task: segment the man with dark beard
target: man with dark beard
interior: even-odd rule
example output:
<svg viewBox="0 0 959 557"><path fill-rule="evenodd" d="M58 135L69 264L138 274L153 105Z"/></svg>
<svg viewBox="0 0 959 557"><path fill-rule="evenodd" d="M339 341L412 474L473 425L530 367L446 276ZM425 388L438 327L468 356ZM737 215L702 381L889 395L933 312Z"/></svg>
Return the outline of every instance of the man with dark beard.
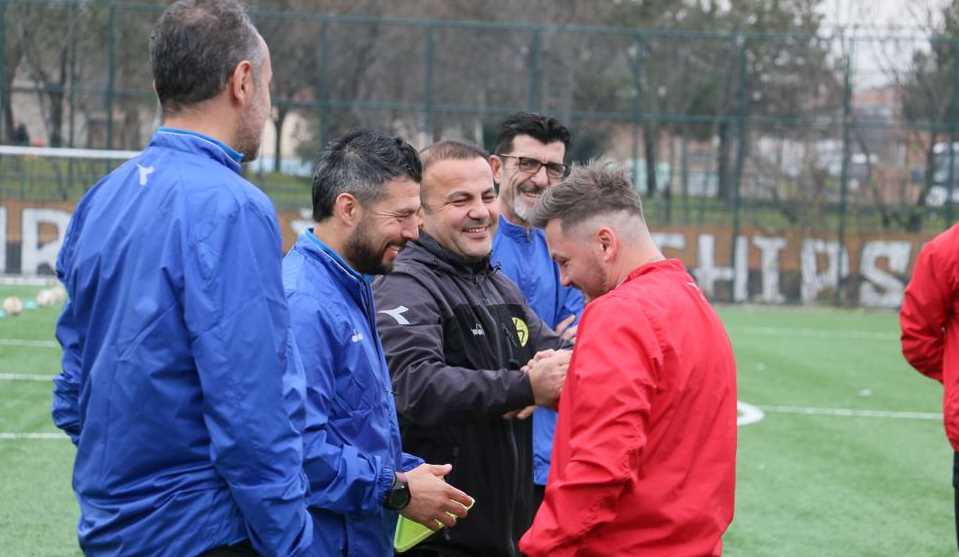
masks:
<svg viewBox="0 0 959 557"><path fill-rule="evenodd" d="M424 464L422 460L402 451L390 378L376 328L372 291L365 276L388 273L403 245L419 236L421 163L414 149L401 139L361 129L330 143L321 155L313 176L313 216L318 225L304 232L283 262L283 281L291 315L292 326L307 376L307 408L304 465L311 489L308 501L315 525L314 548L321 555L361 555L374 557L392 555L392 540L398 513L432 528L454 525L472 502L466 494L443 481L452 466Z"/></svg>

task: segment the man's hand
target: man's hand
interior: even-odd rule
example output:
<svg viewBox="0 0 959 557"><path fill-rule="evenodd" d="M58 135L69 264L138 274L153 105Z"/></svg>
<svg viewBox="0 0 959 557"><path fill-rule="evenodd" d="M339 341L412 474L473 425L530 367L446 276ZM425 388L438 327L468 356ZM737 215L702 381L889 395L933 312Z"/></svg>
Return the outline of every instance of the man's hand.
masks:
<svg viewBox="0 0 959 557"><path fill-rule="evenodd" d="M412 470L400 475L408 484L411 496L410 503L402 512L403 516L435 530L443 525L450 527L455 526L457 518L467 517L468 508L474 502L470 496L445 482L444 477L453 470L451 464L435 465L425 463Z"/></svg>
<svg viewBox="0 0 959 557"><path fill-rule="evenodd" d="M556 334L560 336L562 339L571 343L575 343L577 327L572 325L576 319L576 315L569 315L569 316L557 324L555 330Z"/></svg>
<svg viewBox="0 0 959 557"><path fill-rule="evenodd" d="M558 401L569 365L571 354L570 350L546 350L536 354L527 365L529 378L533 393L535 403L540 406L555 408Z"/></svg>

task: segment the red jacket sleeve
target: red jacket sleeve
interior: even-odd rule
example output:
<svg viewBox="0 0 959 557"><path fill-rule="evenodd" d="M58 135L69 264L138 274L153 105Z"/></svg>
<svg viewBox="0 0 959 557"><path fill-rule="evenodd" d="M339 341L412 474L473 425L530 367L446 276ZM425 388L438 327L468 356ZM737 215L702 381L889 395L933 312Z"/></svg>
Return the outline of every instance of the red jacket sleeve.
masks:
<svg viewBox="0 0 959 557"><path fill-rule="evenodd" d="M543 503L531 528L522 539L521 551L529 557L545 556L558 557L575 555L575 541L600 525L614 519L616 501L631 478L646 443L650 409L662 360L660 349L651 325L641 313L632 312L628 315L609 304L594 304L587 309L575 348L567 381L560 408L560 420L571 420L569 440L557 441L568 443L568 458L563 469L550 479Z"/></svg>
<svg viewBox="0 0 959 557"><path fill-rule="evenodd" d="M902 352L905 358L915 369L928 376L942 382L942 373L945 327L951 317L955 285L955 263L953 253L959 248L956 244L959 228L953 227L949 231L927 243L918 256L911 279L906 289L900 312L901 340Z"/></svg>

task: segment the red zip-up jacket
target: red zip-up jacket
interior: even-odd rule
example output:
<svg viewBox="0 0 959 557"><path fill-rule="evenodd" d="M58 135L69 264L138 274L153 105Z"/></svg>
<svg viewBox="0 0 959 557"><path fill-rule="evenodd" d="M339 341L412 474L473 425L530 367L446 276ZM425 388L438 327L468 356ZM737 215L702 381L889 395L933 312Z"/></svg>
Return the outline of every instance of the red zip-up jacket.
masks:
<svg viewBox="0 0 959 557"><path fill-rule="evenodd" d="M599 556L696 557L721 554L721 538L733 518L737 424L735 363L731 345L721 322L679 260L663 260L636 268L620 286L586 306L560 402L553 457L545 498L532 526L521 540L521 550L529 557Z"/></svg>
<svg viewBox="0 0 959 557"><path fill-rule="evenodd" d="M911 279L906 289L900 312L901 340L902 354L916 370L944 384L943 411L946 434L955 451L959 451L959 325L959 234L959 225L955 225L928 242L921 250L914 267Z"/></svg>

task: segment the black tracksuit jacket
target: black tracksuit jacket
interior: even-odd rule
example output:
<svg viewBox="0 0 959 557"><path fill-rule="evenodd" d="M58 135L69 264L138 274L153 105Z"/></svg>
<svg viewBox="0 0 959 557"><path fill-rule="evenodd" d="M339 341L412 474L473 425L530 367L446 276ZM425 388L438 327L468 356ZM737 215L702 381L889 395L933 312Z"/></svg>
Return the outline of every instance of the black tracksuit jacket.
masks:
<svg viewBox="0 0 959 557"><path fill-rule="evenodd" d="M529 308L517 286L487 261L469 264L423 232L418 241L408 243L397 258L393 272L378 279L374 286L378 326L391 372L404 450L434 464L452 463L454 471L445 479L477 500L468 517L418 546L446 556L520 556L516 543L532 522L532 420L506 420L503 413L533 404L531 385L521 368L539 350L559 347L560 339Z"/></svg>

